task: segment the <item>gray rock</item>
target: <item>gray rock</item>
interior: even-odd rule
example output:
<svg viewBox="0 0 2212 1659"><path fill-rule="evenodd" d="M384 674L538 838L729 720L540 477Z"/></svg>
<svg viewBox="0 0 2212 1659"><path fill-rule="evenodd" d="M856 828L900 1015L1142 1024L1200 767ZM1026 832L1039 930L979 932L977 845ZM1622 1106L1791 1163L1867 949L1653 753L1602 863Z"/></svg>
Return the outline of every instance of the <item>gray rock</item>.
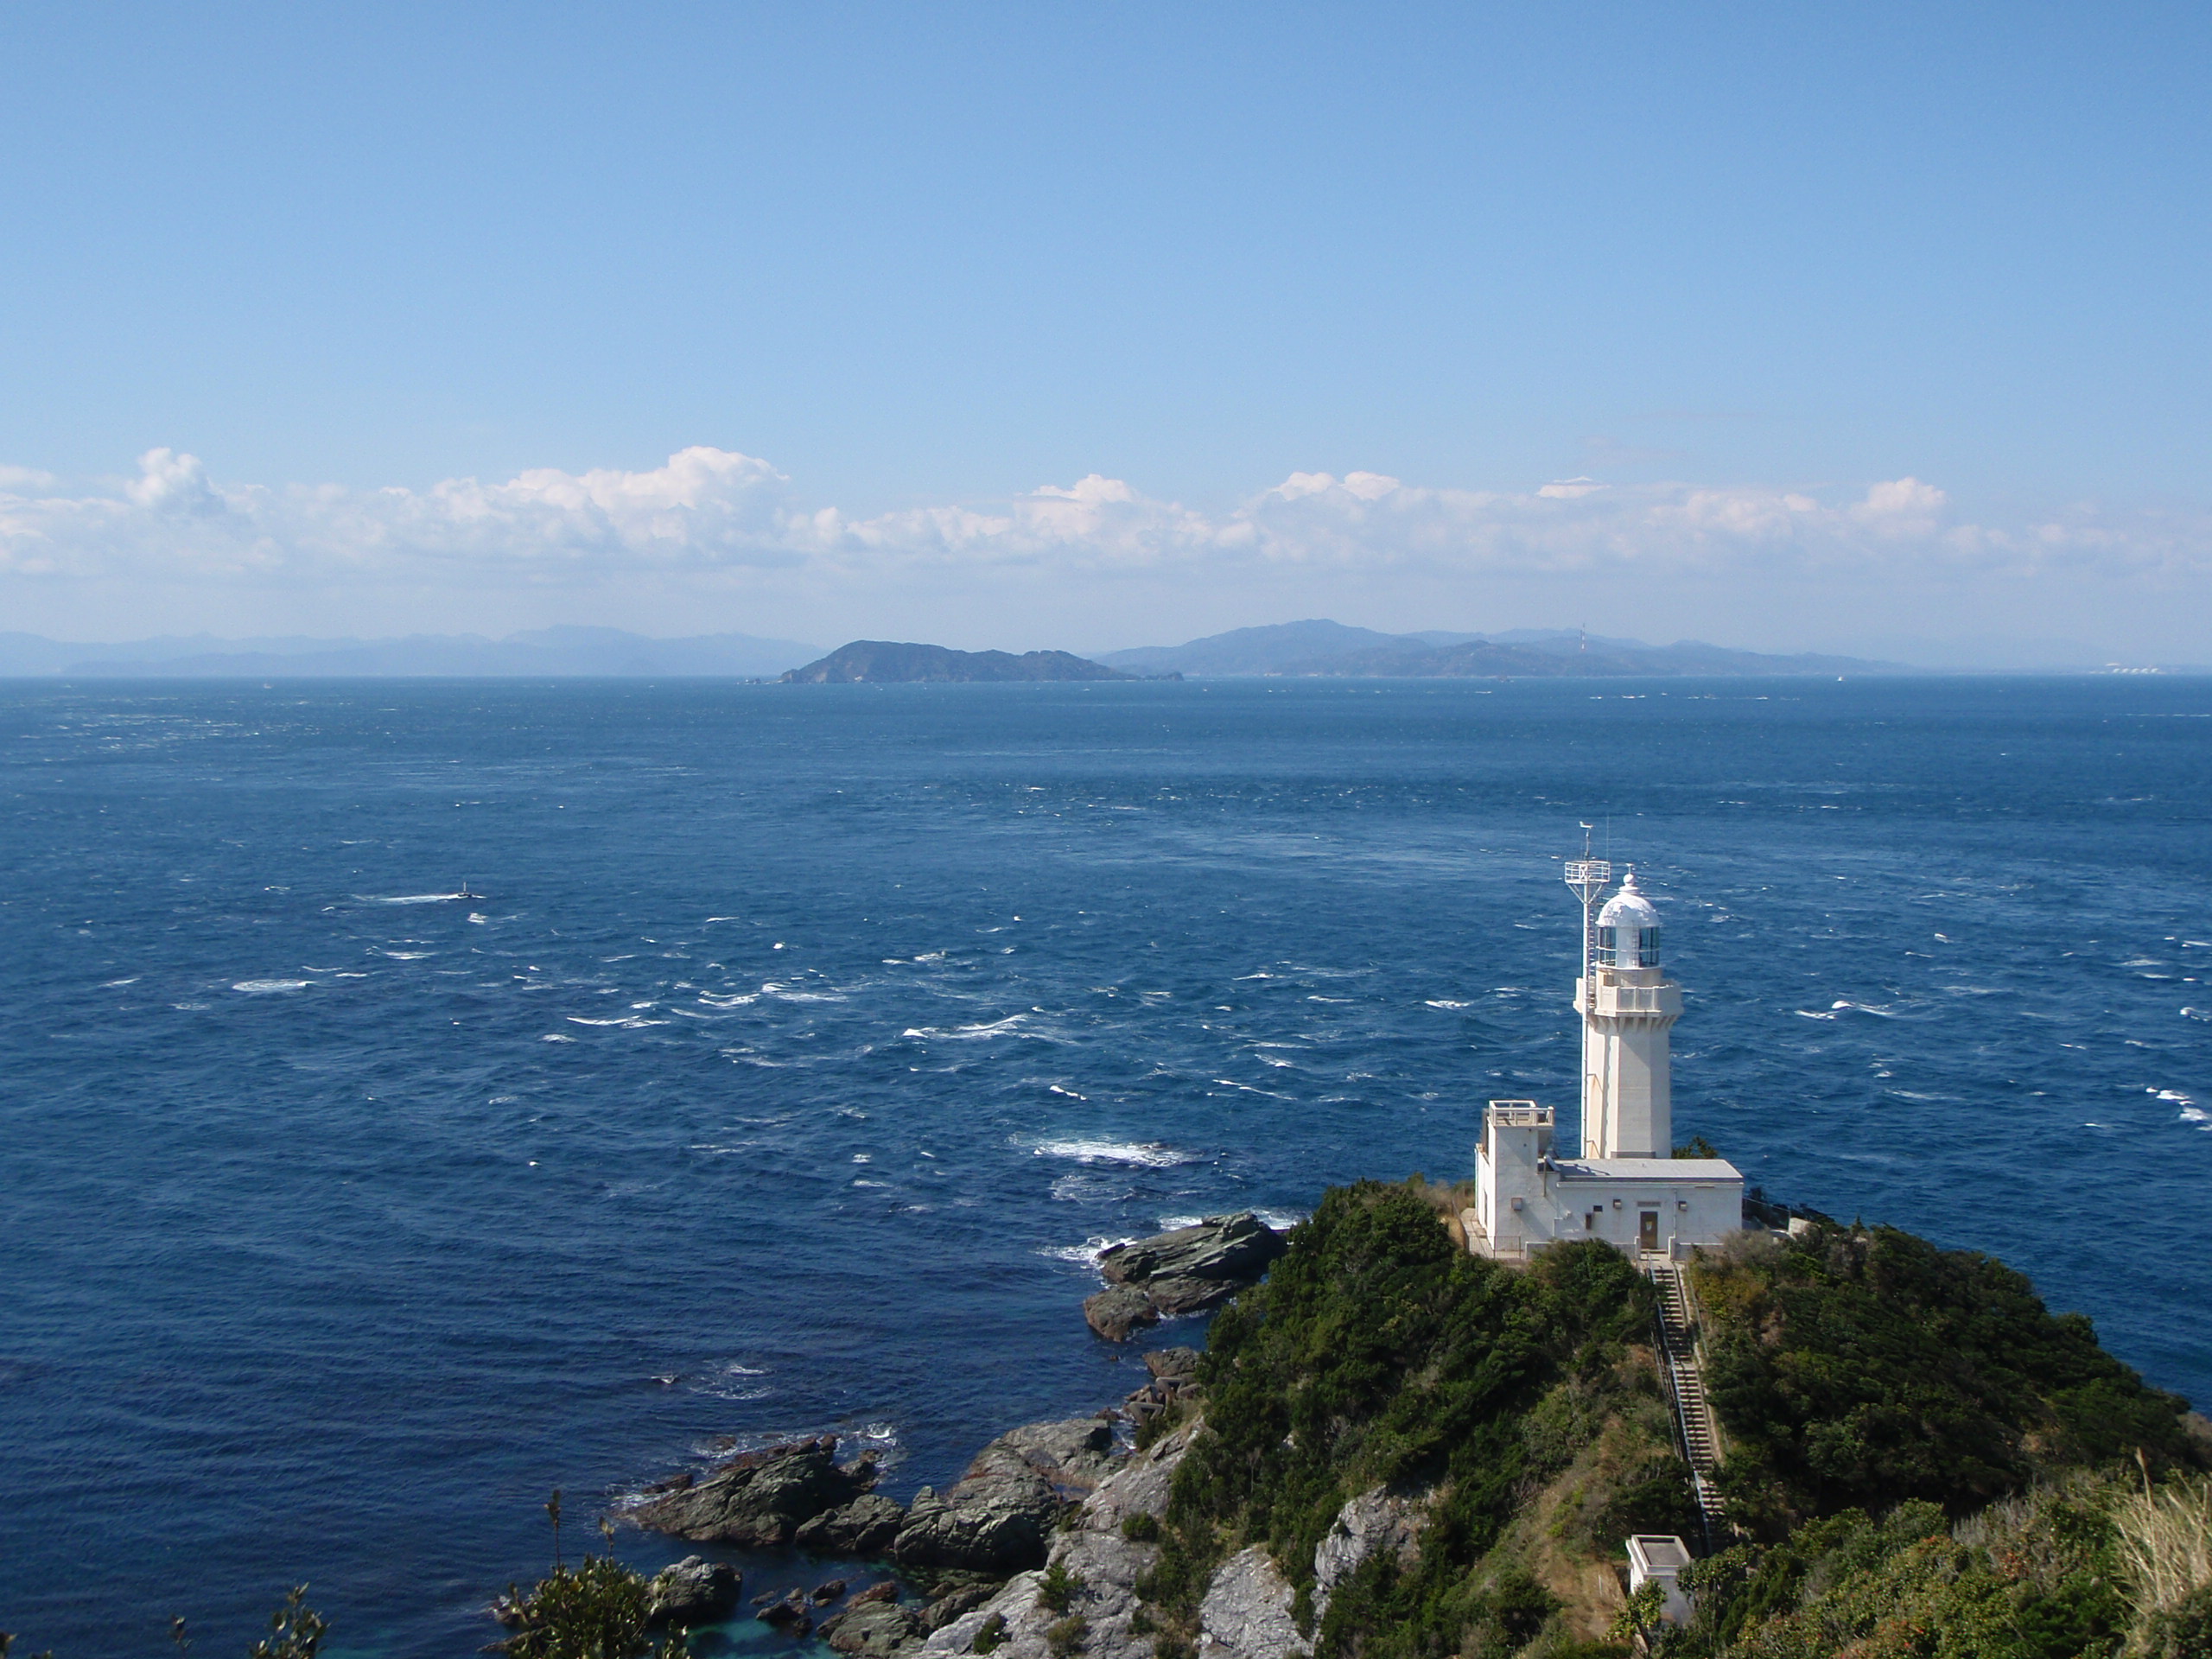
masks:
<svg viewBox="0 0 2212 1659"><path fill-rule="evenodd" d="M1033 1425L1012 1431L983 1448L961 1480L941 1495L926 1487L917 1492L889 1554L901 1564L1003 1573L1042 1563L1046 1541L1065 1503L1096 1486L1110 1463L1111 1427L1096 1418L1059 1423Z"/></svg>
<svg viewBox="0 0 2212 1659"><path fill-rule="evenodd" d="M1145 1290L1134 1285L1115 1284L1087 1298L1083 1306L1086 1322L1097 1335L1109 1341L1123 1342L1138 1328L1156 1325L1162 1315Z"/></svg>
<svg viewBox="0 0 2212 1659"><path fill-rule="evenodd" d="M1287 1248L1282 1237L1249 1212L1207 1218L1200 1224L1109 1249L1099 1257L1100 1270L1109 1282L1148 1285L1158 1280L1205 1280L1236 1286L1255 1281Z"/></svg>
<svg viewBox="0 0 2212 1659"><path fill-rule="evenodd" d="M921 1625L925 1631L933 1632L992 1599L1003 1587L1001 1584L988 1581L963 1586L951 1591L928 1605L921 1615Z"/></svg>
<svg viewBox="0 0 2212 1659"><path fill-rule="evenodd" d="M1217 1572L1200 1605L1199 1659L1305 1659L1313 1652L1310 1642L1299 1632L1291 1612L1294 1592L1262 1546L1254 1546L1229 1559Z"/></svg>
<svg viewBox="0 0 2212 1659"><path fill-rule="evenodd" d="M912 1610L887 1599L860 1601L821 1625L821 1634L829 1645L838 1653L869 1659L886 1659L918 1648L924 1633L920 1620Z"/></svg>
<svg viewBox="0 0 2212 1659"><path fill-rule="evenodd" d="M791 1543L799 1525L820 1513L850 1503L874 1485L877 1472L870 1459L844 1469L835 1464L835 1437L825 1436L751 1452L725 1463L700 1478L682 1477L664 1485L631 1512L640 1526L693 1540L768 1548Z"/></svg>
<svg viewBox="0 0 2212 1659"><path fill-rule="evenodd" d="M679 1629L725 1619L736 1609L741 1594L742 1577L733 1566L690 1555L653 1575L647 1586L647 1618L652 1624Z"/></svg>
<svg viewBox="0 0 2212 1659"><path fill-rule="evenodd" d="M1099 1257L1099 1269L1112 1287L1140 1288L1156 1316L1175 1316L1204 1311L1219 1305L1245 1286L1256 1281L1287 1247L1281 1237L1249 1212L1208 1218L1201 1224L1110 1249ZM1119 1325L1123 1334L1109 1339L1123 1340L1128 1330L1146 1322L1128 1298L1115 1298L1110 1289L1085 1303L1086 1318L1104 1335L1103 1325Z"/></svg>
<svg viewBox="0 0 2212 1659"><path fill-rule="evenodd" d="M1420 1498L1391 1495L1379 1486L1347 1502L1315 1550L1313 1605L1317 1628L1336 1586L1350 1579L1368 1559L1388 1549L1408 1562L1417 1552L1419 1537L1428 1518Z"/></svg>
<svg viewBox="0 0 2212 1659"><path fill-rule="evenodd" d="M1141 1357L1149 1373L1156 1380L1180 1380L1195 1377L1201 1357L1198 1351L1185 1345L1146 1352Z"/></svg>
<svg viewBox="0 0 2212 1659"><path fill-rule="evenodd" d="M880 1494L868 1493L837 1509L828 1510L804 1522L796 1529L793 1541L798 1547L823 1555L880 1556L887 1552L906 1519L905 1510L894 1501Z"/></svg>
<svg viewBox="0 0 2212 1659"><path fill-rule="evenodd" d="M1185 1425L1146 1450L1116 1460L1109 1474L1079 1506L1075 1529L1052 1535L1052 1558L1084 1581L1070 1611L1082 1614L1090 1626L1081 1650L1085 1659L1153 1659L1154 1636L1131 1628L1139 1604L1135 1584L1158 1560L1158 1546L1132 1542L1122 1535L1122 1522L1131 1513L1159 1515L1166 1506L1176 1468L1189 1445L1194 1428ZM934 1630L914 1659L952 1659L969 1652L978 1631L995 1616L1003 1622L1005 1635L995 1659L1050 1659L1046 1631L1062 1616L1037 1604L1040 1574L1034 1571L1020 1573L988 1600Z"/></svg>

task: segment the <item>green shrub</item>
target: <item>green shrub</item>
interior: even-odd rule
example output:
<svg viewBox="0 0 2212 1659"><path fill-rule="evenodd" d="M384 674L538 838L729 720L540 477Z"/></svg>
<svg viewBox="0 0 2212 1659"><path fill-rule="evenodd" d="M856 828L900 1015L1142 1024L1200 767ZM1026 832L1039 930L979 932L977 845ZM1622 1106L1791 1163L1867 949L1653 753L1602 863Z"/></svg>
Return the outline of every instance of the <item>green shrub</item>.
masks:
<svg viewBox="0 0 2212 1659"><path fill-rule="evenodd" d="M1039 1606L1057 1614L1066 1615L1074 1599L1087 1588L1084 1580L1078 1574L1070 1572L1062 1560L1055 1560L1050 1563L1039 1580L1036 1600Z"/></svg>
<svg viewBox="0 0 2212 1659"><path fill-rule="evenodd" d="M1707 1390L1732 1442L1722 1479L1733 1517L1772 1539L1804 1517L1923 1498L1959 1516L2028 1486L2042 1473L2144 1453L2153 1468L2201 1466L2202 1455L2182 1427L2187 1402L2153 1389L2100 1348L2088 1319L2049 1313L2024 1276L1977 1252L1946 1251L1897 1230L1818 1226L1805 1235L1702 1260L1692 1274L1707 1319Z"/></svg>
<svg viewBox="0 0 2212 1659"><path fill-rule="evenodd" d="M969 1652L977 1655L988 1655L995 1650L1006 1639L1006 1622L1002 1615L995 1613L987 1618L979 1628L970 1644Z"/></svg>
<svg viewBox="0 0 2212 1659"><path fill-rule="evenodd" d="M1081 1644L1089 1631L1088 1620L1079 1613L1059 1619L1046 1628L1045 1634L1048 1652L1056 1659L1067 1659Z"/></svg>
<svg viewBox="0 0 2212 1659"><path fill-rule="evenodd" d="M1136 1542L1155 1542L1160 1535L1160 1523L1157 1517L1148 1512L1138 1511L1124 1517L1121 1526L1122 1534L1126 1540Z"/></svg>

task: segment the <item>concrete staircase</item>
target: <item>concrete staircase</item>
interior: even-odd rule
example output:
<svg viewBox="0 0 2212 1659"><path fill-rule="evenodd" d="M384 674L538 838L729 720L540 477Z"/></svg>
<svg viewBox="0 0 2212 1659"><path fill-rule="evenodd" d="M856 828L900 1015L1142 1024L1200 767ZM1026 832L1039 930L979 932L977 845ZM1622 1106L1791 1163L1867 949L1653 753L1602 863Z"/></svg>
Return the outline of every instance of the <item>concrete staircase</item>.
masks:
<svg viewBox="0 0 2212 1659"><path fill-rule="evenodd" d="M1684 1453L1691 1469L1693 1492L1700 1510L1708 1553L1729 1534L1724 1508L1711 1482L1719 1461L1719 1442L1717 1426L1706 1396L1698 1360L1688 1296L1679 1267L1663 1256L1645 1255L1643 1267L1657 1291L1662 1352Z"/></svg>

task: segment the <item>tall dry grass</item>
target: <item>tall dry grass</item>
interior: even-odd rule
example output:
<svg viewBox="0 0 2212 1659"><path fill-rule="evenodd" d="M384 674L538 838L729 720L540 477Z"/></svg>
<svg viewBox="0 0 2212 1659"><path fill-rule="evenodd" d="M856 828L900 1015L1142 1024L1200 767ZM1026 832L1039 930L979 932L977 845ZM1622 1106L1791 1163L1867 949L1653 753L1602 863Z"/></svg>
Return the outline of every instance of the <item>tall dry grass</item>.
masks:
<svg viewBox="0 0 2212 1659"><path fill-rule="evenodd" d="M2174 1479L2158 1488L2150 1484L2116 1501L2112 1513L2118 1534L2118 1552L2139 1615L2146 1616L2171 1608L2193 1592L2212 1583L2212 1477Z"/></svg>

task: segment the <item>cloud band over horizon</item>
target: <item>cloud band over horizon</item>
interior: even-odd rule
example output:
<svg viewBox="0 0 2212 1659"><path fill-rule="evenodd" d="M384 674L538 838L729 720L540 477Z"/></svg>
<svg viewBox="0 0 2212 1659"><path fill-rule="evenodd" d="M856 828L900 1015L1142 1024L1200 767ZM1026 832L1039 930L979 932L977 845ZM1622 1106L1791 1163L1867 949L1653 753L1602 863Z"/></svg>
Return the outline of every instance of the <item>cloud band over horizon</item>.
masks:
<svg viewBox="0 0 2212 1659"><path fill-rule="evenodd" d="M197 591L217 610L248 593L365 603L429 588L485 594L535 592L539 615L561 595L631 588L669 605L688 594L786 619L866 614L895 594L943 604L995 595L996 632L1024 632L1014 612L1025 602L1057 615L1074 602L1154 613L1183 596L1203 616L1241 595L1263 609L1392 598L1424 613L1452 594L1573 605L1618 628L1605 595L1724 610L1730 588L1856 605L1858 627L1924 623L1925 606L1948 594L1962 623L2049 628L2081 621L2085 594L2124 624L2130 598L2212 596L2212 517L2082 506L2012 524L1980 523L1958 512L1942 489L1909 475L1838 491L1677 482L1620 486L1580 478L1514 493L1420 486L1373 472L1297 473L1226 512L1198 512L1098 474L1006 499L856 515L807 502L768 461L696 445L650 471L531 469L498 484L452 478L425 490L222 483L194 454L156 448L129 478L86 484L0 466L0 590L16 598L73 588Z"/></svg>

